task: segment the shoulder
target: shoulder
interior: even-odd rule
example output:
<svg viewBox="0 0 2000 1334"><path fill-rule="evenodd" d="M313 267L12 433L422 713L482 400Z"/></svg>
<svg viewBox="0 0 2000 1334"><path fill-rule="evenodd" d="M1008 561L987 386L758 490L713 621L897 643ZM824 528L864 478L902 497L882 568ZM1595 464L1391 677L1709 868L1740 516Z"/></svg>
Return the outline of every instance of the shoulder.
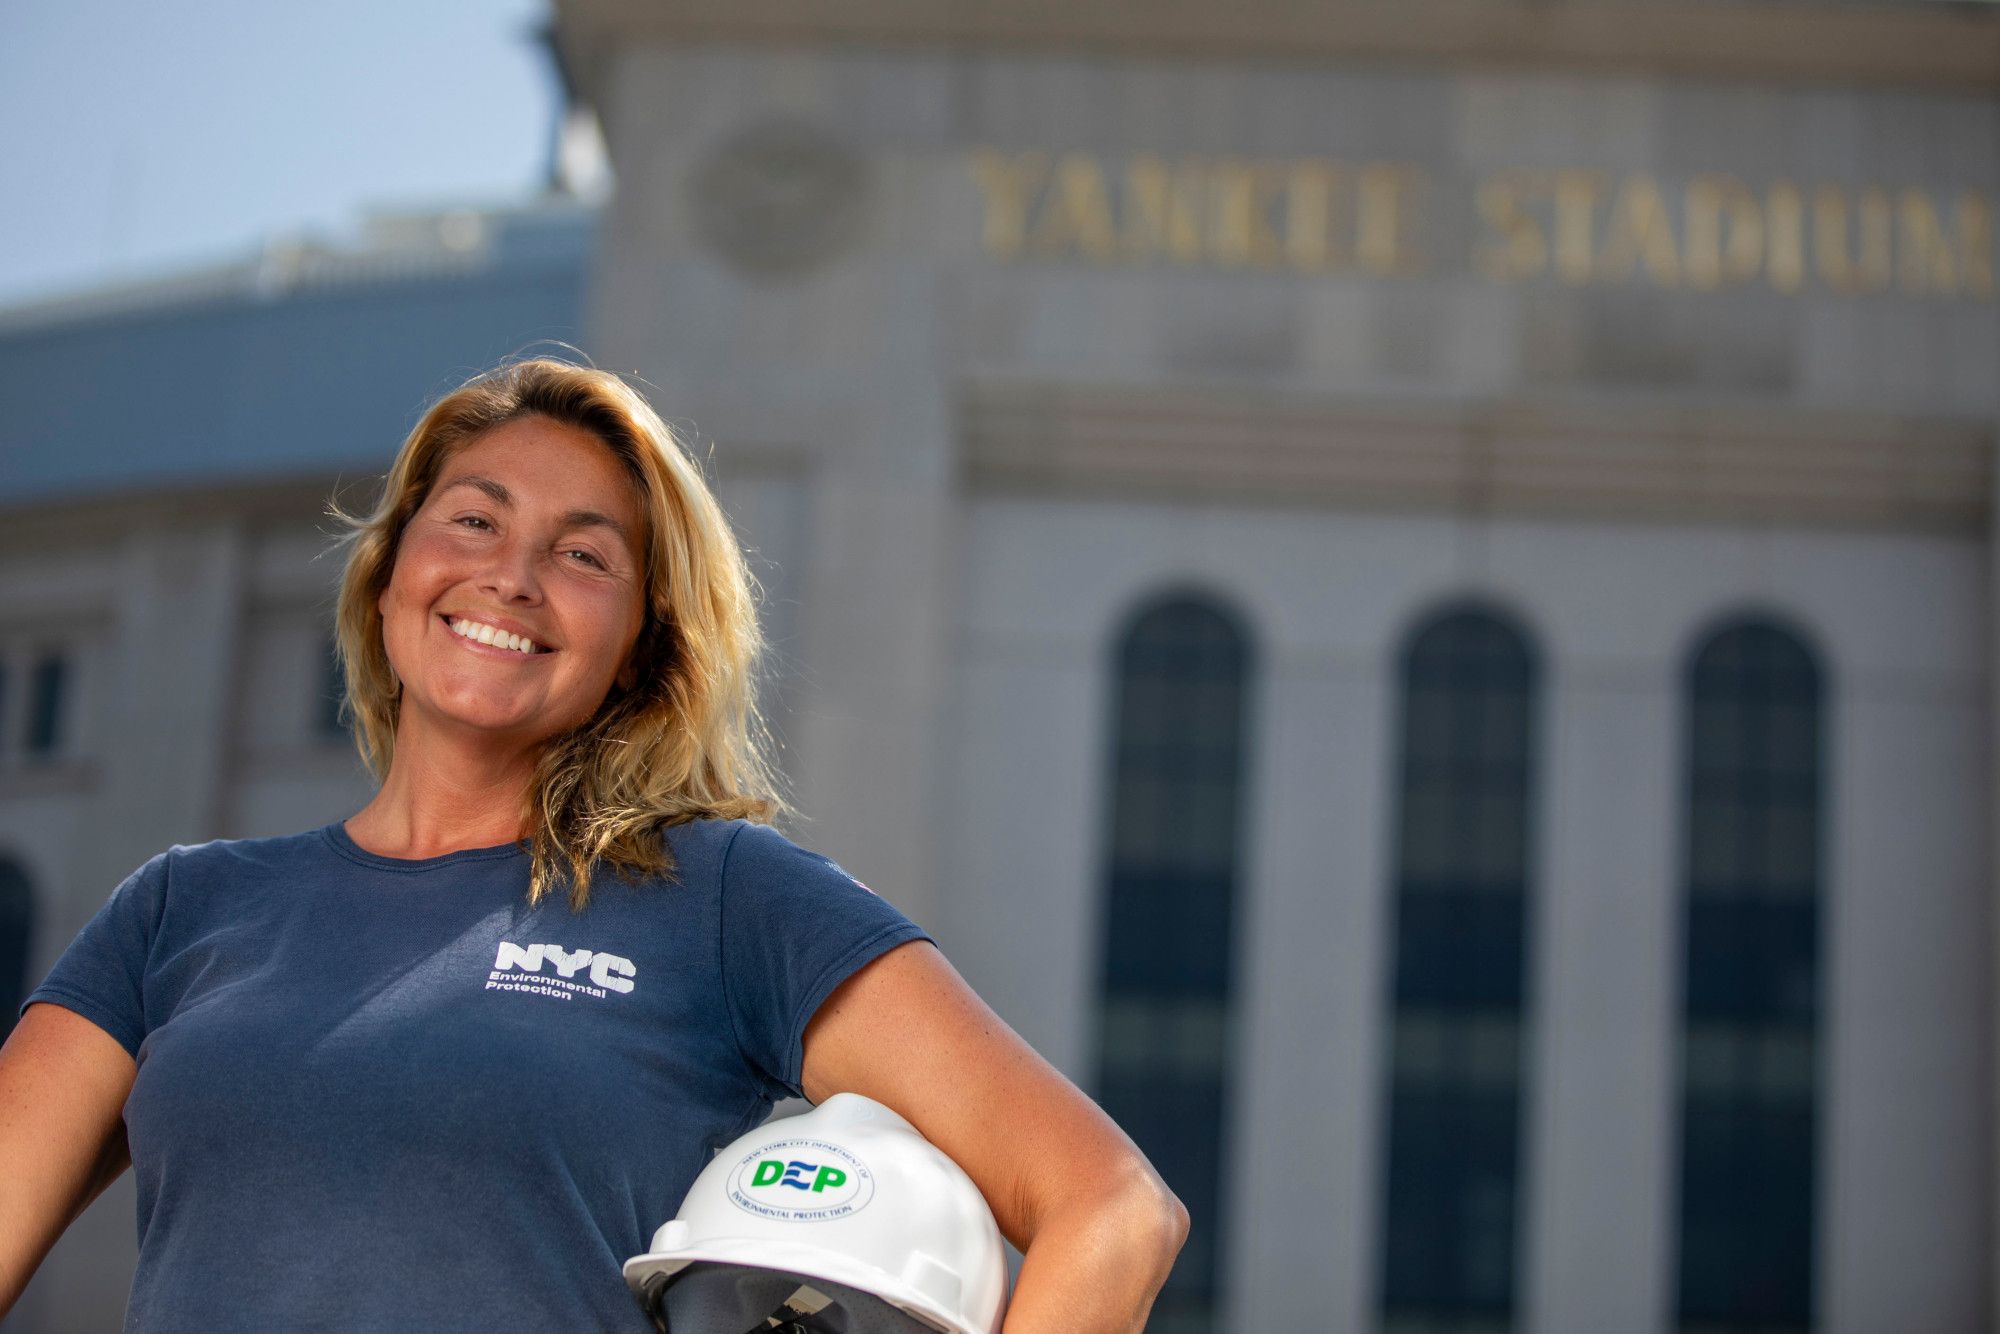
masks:
<svg viewBox="0 0 2000 1334"><path fill-rule="evenodd" d="M720 858L739 829L751 822L743 820L707 817L682 821L663 828L662 835L676 859L686 856Z"/></svg>
<svg viewBox="0 0 2000 1334"><path fill-rule="evenodd" d="M668 826L663 833L676 859L714 860L718 873L726 870L733 878L741 864L761 862L773 858L782 860L802 857L833 866L831 860L799 844L772 825L741 818L704 818Z"/></svg>
<svg viewBox="0 0 2000 1334"><path fill-rule="evenodd" d="M254 874L295 869L301 861L318 858L332 850L324 827L288 835L233 839L218 839L192 844L176 844L146 863L148 867L158 864L162 873L172 876L208 877L218 875Z"/></svg>
<svg viewBox="0 0 2000 1334"><path fill-rule="evenodd" d="M212 840L189 844L176 844L146 861L129 876L126 885L142 893L179 901L194 891L206 899L213 890L234 894L252 885L294 881L311 867L330 861L337 855L322 828L284 836Z"/></svg>
<svg viewBox="0 0 2000 1334"><path fill-rule="evenodd" d="M735 819L725 852L725 880L737 890L780 885L845 892L858 889L873 897L875 891L831 857L797 841L771 825Z"/></svg>
<svg viewBox="0 0 2000 1334"><path fill-rule="evenodd" d="M198 913L202 904L215 902L219 896L235 900L246 885L261 881L268 884L274 876L295 877L304 859L322 854L325 847L319 830L275 838L221 839L191 844L175 844L145 860L112 890L109 909L129 921L141 920L157 926L175 903Z"/></svg>
<svg viewBox="0 0 2000 1334"><path fill-rule="evenodd" d="M874 891L832 858L799 842L772 825L742 818L703 818L668 826L662 831L674 864L673 877L683 884L738 898L778 889L833 886L843 891L857 888L872 896Z"/></svg>

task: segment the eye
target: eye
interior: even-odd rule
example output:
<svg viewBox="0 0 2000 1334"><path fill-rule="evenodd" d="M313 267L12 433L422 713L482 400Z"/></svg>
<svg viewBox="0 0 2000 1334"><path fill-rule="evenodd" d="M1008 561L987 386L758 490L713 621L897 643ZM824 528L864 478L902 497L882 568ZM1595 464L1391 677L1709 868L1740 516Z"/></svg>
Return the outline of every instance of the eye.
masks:
<svg viewBox="0 0 2000 1334"><path fill-rule="evenodd" d="M571 549L566 554L578 558L592 567L600 570L606 568L603 563L592 553L583 549Z"/></svg>
<svg viewBox="0 0 2000 1334"><path fill-rule="evenodd" d="M455 519L454 523L462 525L471 525L483 530L490 530L492 526L483 516L475 515L466 515Z"/></svg>

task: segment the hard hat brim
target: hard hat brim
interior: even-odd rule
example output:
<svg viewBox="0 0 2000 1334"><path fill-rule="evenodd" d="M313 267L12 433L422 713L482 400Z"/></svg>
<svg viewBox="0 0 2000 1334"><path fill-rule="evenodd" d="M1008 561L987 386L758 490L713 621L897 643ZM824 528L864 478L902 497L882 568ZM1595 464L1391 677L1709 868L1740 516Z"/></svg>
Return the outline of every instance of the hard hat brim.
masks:
<svg viewBox="0 0 2000 1334"><path fill-rule="evenodd" d="M845 1255L813 1246L764 1238L706 1238L698 1245L669 1252L650 1252L627 1259L621 1269L628 1287L643 1299L650 1285L668 1280L692 1264L702 1262L790 1272L856 1288L876 1296L948 1334L975 1334L936 1298L900 1277Z"/></svg>

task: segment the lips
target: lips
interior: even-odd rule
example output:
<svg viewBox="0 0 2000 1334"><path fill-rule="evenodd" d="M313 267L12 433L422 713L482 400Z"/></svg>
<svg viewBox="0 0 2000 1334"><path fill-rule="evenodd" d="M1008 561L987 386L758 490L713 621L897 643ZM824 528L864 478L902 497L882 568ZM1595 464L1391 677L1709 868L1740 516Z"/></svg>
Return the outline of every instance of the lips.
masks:
<svg viewBox="0 0 2000 1334"><path fill-rule="evenodd" d="M523 657L547 654L553 650L528 636L489 621L463 616L441 615L441 619L452 633L471 642L518 654Z"/></svg>

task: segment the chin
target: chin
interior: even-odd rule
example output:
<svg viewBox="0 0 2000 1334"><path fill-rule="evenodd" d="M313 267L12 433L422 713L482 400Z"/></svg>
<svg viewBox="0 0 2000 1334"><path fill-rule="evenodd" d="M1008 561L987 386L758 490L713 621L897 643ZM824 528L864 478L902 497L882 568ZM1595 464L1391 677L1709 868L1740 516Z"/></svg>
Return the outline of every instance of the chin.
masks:
<svg viewBox="0 0 2000 1334"><path fill-rule="evenodd" d="M539 720L536 710L523 707L517 703L460 697L433 703L427 711L445 725L502 735L549 735L555 730Z"/></svg>

